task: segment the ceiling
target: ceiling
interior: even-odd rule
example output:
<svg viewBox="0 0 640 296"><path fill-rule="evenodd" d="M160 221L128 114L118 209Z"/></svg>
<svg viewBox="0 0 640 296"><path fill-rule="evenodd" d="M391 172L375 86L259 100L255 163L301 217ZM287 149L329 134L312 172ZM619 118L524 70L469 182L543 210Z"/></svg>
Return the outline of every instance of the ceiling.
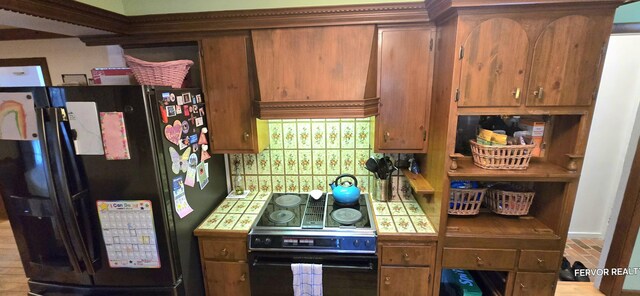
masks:
<svg viewBox="0 0 640 296"><path fill-rule="evenodd" d="M422 2L424 0L315 0L236 0L232 1L216 0L184 0L180 1L170 0L76 0L76 1L128 16L173 13L183 13L209 11L220 11L254 9L283 8L325 6L363 4L391 3Z"/></svg>

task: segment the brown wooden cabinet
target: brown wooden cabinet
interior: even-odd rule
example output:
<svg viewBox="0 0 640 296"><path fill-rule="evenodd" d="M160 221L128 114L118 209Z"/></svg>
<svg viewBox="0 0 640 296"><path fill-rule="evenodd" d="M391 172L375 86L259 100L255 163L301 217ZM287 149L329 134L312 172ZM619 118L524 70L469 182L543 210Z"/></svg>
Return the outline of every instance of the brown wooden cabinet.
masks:
<svg viewBox="0 0 640 296"><path fill-rule="evenodd" d="M543 273L521 272L516 273L515 285L513 291L513 296L554 296L557 278L557 273Z"/></svg>
<svg viewBox="0 0 640 296"><path fill-rule="evenodd" d="M429 267L396 267L382 266L380 270L380 296L385 296L424 295L424 296L431 295L430 290L431 271Z"/></svg>
<svg viewBox="0 0 640 296"><path fill-rule="evenodd" d="M379 281L379 296L400 295L431 295L432 284L432 271L435 261L435 257L436 245L412 242L397 241L395 242L386 242L378 244L380 266ZM385 239L383 236L378 239Z"/></svg>
<svg viewBox="0 0 640 296"><path fill-rule="evenodd" d="M456 28L460 45L455 50L457 83L455 88L454 99L459 107L549 107L590 106L595 97L602 66L604 50L610 31L611 17L592 11L586 11L579 13L556 11L552 12L536 11L509 12L497 13L491 10L491 13L461 15Z"/></svg>
<svg viewBox="0 0 640 296"><path fill-rule="evenodd" d="M529 40L526 32L520 23L511 19L502 17L496 17L483 21L470 32L460 49L457 57L461 60L460 71L459 106L520 106L520 98L525 87L525 72L529 48Z"/></svg>
<svg viewBox="0 0 640 296"><path fill-rule="evenodd" d="M380 104L379 114L376 118L375 135L375 150L382 152L426 152L426 144L431 101L431 91L434 51L435 28L426 26L412 26L410 27L382 27L378 29L378 60Z"/></svg>
<svg viewBox="0 0 640 296"><path fill-rule="evenodd" d="M537 39L534 49L530 82L527 97L527 105L534 106L579 106L590 105L595 97L600 75L600 67L603 59L604 49L607 37L603 35L602 28L607 26L584 15L569 15L557 19L547 25Z"/></svg>
<svg viewBox="0 0 640 296"><path fill-rule="evenodd" d="M201 260L205 282L205 289L208 296L229 295L250 296L249 267L247 263L247 233L217 233L214 231L204 231L196 230L196 235L199 236L199 245Z"/></svg>
<svg viewBox="0 0 640 296"><path fill-rule="evenodd" d="M204 266L206 277L208 295L250 295L249 273L249 269L247 264L243 262L227 262L205 261Z"/></svg>
<svg viewBox="0 0 640 296"><path fill-rule="evenodd" d="M258 153L268 146L269 141L267 123L256 119L253 112L253 100L256 94L254 81L255 79L251 73L253 66L251 62L250 37L246 34L238 34L205 39L201 41L202 63L204 87L208 117L209 134L211 141L211 152L216 153Z"/></svg>

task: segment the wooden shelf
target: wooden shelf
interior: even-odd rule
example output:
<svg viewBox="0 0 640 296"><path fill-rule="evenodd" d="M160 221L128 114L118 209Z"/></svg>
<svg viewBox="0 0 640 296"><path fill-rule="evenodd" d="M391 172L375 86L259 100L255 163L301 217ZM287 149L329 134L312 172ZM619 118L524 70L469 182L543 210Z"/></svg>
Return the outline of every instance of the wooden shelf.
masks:
<svg viewBox="0 0 640 296"><path fill-rule="evenodd" d="M402 170L404 175L408 180L411 187L417 194L422 195L429 194L433 194L435 190L432 186L422 175L413 173L407 169Z"/></svg>
<svg viewBox="0 0 640 296"><path fill-rule="evenodd" d="M534 217L529 216L519 217L514 217L502 216L488 212L482 212L475 216L456 216L448 215L446 237L471 238L484 238L495 239L500 238L523 239L560 239L550 228Z"/></svg>
<svg viewBox="0 0 640 296"><path fill-rule="evenodd" d="M491 181L537 181L560 182L569 182L578 179L580 174L569 171L563 167L555 164L539 161L532 159L529 166L526 170L490 170L481 168L475 165L470 157L457 159L458 167L456 170L451 170L447 173L451 179L456 180Z"/></svg>

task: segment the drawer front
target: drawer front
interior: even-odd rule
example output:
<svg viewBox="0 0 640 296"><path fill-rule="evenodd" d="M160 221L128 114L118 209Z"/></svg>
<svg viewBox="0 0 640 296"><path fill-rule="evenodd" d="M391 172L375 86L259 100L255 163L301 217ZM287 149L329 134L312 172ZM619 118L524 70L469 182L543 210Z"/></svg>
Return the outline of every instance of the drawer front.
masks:
<svg viewBox="0 0 640 296"><path fill-rule="evenodd" d="M240 239L236 240L210 240L206 239L201 241L201 246L203 255L205 259L224 261L246 261L247 252L246 247L246 241Z"/></svg>
<svg viewBox="0 0 640 296"><path fill-rule="evenodd" d="M400 245L384 245L382 248L382 265L411 266L429 266L433 265L435 250L434 246L401 245Z"/></svg>
<svg viewBox="0 0 640 296"><path fill-rule="evenodd" d="M561 255L560 251L552 251L530 250L522 250L518 263L518 267L520 270L537 271L553 271L557 270Z"/></svg>
<svg viewBox="0 0 640 296"><path fill-rule="evenodd" d="M451 248L445 248L443 258L443 267L450 268L464 268L482 270L510 270L514 268L516 259L516 250L492 249L473 249Z"/></svg>

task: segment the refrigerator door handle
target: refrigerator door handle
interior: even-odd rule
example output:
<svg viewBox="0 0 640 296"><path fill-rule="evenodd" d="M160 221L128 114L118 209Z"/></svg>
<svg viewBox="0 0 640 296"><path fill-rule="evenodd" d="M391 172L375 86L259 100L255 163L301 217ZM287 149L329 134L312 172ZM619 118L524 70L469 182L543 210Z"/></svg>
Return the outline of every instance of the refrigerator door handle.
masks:
<svg viewBox="0 0 640 296"><path fill-rule="evenodd" d="M65 231L65 227L55 227L56 230L67 253L73 272L82 273L82 269L77 259L77 255L72 245L68 231ZM54 211L53 219L55 220L58 225L66 225L65 221L63 220L61 206L59 202L57 192L50 193ZM45 121L45 110L41 108L37 108L38 112L36 114L40 126L43 142L48 143L48 136ZM42 149L45 159L50 159L49 149L46 143ZM54 183L51 179L49 182ZM53 177L49 176L49 180Z"/></svg>
<svg viewBox="0 0 640 296"><path fill-rule="evenodd" d="M86 189L72 195L68 186L69 182L69 178L67 175L65 160L63 155L66 149L69 154L70 159L74 158L73 152L63 146L62 126L62 122L66 120L66 112L60 108L49 108L49 115L56 128L54 135L54 144L58 153L53 153L57 164L56 169L62 184L58 187L68 211L71 215L67 221L69 235L77 244L76 249L85 265L86 272L91 275L95 274L94 260L90 254L86 239L81 235L82 231L78 221L79 215L74 206L74 200L84 199L88 192ZM74 170L74 181L79 182L78 170ZM70 143L66 141L68 147Z"/></svg>

